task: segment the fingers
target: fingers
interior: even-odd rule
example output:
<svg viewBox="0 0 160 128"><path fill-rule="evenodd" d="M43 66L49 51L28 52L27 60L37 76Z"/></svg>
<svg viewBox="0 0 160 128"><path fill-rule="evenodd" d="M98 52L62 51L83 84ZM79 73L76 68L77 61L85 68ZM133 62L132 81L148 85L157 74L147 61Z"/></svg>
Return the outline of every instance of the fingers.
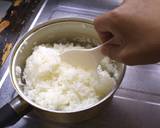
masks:
<svg viewBox="0 0 160 128"><path fill-rule="evenodd" d="M119 20L121 17L120 13L123 11L121 11L124 4L125 2L126 4L126 0L122 2L123 4L119 7L113 10L102 15L97 17L94 21L94 25L96 30L100 37L102 41L103 42L107 41L113 37L113 36L117 36L120 32L118 31L120 31L118 26L119 26L123 23L119 22Z"/></svg>
<svg viewBox="0 0 160 128"><path fill-rule="evenodd" d="M102 48L102 50L103 54L104 54L110 58L117 61L121 62L121 58L119 56L120 49L119 46L116 46L111 44L107 44L106 46Z"/></svg>
<svg viewBox="0 0 160 128"><path fill-rule="evenodd" d="M121 42L121 41L117 39L115 37L111 39L112 40L107 41L107 44L103 46L105 47L102 48L102 52L105 56L106 55L112 59L116 60L121 62L121 58L120 53L123 47L124 46L120 44Z"/></svg>
<svg viewBox="0 0 160 128"><path fill-rule="evenodd" d="M114 24L113 26L113 21L111 21L112 19L110 15L112 15L111 12L110 13L106 13L100 16L96 17L95 21L94 19L94 24L95 28L98 33L98 35L99 33L101 37L102 36L103 38L104 33L112 33L113 35L113 30Z"/></svg>
<svg viewBox="0 0 160 128"><path fill-rule="evenodd" d="M112 37L113 39L113 37L112 33L108 32L98 32L99 35L103 43L104 42L105 42L111 39Z"/></svg>
<svg viewBox="0 0 160 128"><path fill-rule="evenodd" d="M94 24L95 28L101 39L103 43L105 42L109 42L102 48L102 52L106 55L110 57L110 58L121 62L121 58L120 53L121 52L123 48L125 43L123 37L121 33L122 30L120 29L125 29L121 26L123 26L123 11L125 8L124 6L127 0L125 0L122 5L117 8L100 16L99 16L94 20Z"/></svg>

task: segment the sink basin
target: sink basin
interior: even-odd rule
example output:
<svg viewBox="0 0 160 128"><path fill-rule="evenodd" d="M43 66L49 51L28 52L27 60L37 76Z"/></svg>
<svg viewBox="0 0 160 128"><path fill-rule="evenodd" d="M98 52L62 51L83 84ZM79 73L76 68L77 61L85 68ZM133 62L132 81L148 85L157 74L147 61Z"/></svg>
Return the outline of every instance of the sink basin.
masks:
<svg viewBox="0 0 160 128"><path fill-rule="evenodd" d="M16 124L9 128L14 128L43 127L47 128L58 127L65 128L69 127L86 128L90 127L95 128L99 127L102 128L108 127L109 128L151 128L151 127L155 128L159 128L160 124L159 120L160 118L160 77L159 79L160 73L160 65L156 64L152 64L154 65L134 66L132 67L128 66L125 76L120 88L116 93L111 103L107 109L99 116L92 120L79 124L67 124L69 125L63 124L51 123L47 121L37 119L30 116L26 116L23 118ZM122 0L45 0L38 14L33 22L31 26L33 27L43 22L53 19L69 17L77 17L89 19L93 20L96 16L115 8L121 4ZM12 88L10 79L8 76L2 87L0 95L0 105L6 103L16 95L13 88Z"/></svg>

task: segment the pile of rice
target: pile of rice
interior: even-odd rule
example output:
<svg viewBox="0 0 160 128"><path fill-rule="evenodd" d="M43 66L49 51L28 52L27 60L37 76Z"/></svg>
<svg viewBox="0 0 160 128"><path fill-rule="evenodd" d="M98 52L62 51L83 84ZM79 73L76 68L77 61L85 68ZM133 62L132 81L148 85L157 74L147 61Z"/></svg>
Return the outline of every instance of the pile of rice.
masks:
<svg viewBox="0 0 160 128"><path fill-rule="evenodd" d="M40 45L34 48L32 55L27 58L25 68L23 73L23 77L26 83L23 87L23 91L26 96L31 100L42 107L53 110L66 111L73 111L77 110L84 109L96 103L104 97L110 92L111 92L116 84L116 80L119 76L117 65L113 61L106 57L101 62L97 69L97 71L85 70L78 67L74 67L71 65L61 61L60 54L66 50L75 48L84 48L80 46L73 46L73 44L55 44L54 46Z"/></svg>

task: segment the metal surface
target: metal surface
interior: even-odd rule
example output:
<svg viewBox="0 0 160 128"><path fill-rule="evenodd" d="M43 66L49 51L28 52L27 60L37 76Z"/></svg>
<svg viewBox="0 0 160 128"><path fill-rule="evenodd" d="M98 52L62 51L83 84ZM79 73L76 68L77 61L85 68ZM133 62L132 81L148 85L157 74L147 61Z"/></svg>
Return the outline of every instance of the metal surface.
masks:
<svg viewBox="0 0 160 128"><path fill-rule="evenodd" d="M0 22L1 20L4 16L5 16L8 9L11 5L11 2L7 1L5 1L1 0L0 3Z"/></svg>
<svg viewBox="0 0 160 128"><path fill-rule="evenodd" d="M91 128L89 127L96 128L155 128L160 128L160 121L159 123L160 116L160 94L159 96L160 88L160 65L156 64L151 65L140 66L128 67L125 76L120 88L116 93L111 103L105 109L102 114L91 120L83 122L79 124L63 124L53 123L47 120L42 120L38 118L34 118L28 115L23 118L16 124L9 128L37 128L35 127L42 128ZM120 2L109 0L105 0L105 3L98 0L89 0L89 2L86 0L79 0L81 1L75 0L49 0L42 12L36 23L36 25L48 20L52 19L56 19L58 17L65 17L71 15L89 18L93 18L97 15L102 14L105 10L109 10L117 6ZM1 106L8 102L16 95L15 91L12 86L9 76L4 82L2 87L0 90L0 106Z"/></svg>

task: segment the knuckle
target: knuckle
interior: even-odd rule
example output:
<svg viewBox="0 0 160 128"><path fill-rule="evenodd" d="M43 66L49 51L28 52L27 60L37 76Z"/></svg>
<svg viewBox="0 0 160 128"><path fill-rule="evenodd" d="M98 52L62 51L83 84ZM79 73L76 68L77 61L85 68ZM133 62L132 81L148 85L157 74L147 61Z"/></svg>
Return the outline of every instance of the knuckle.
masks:
<svg viewBox="0 0 160 128"><path fill-rule="evenodd" d="M112 27L117 29L118 27L119 29L119 25L120 27L123 23L122 20L123 22L124 18L122 14L120 14L122 13L117 10L114 10L109 13L108 14L108 18L109 16L108 20L110 20Z"/></svg>
<svg viewBox="0 0 160 128"><path fill-rule="evenodd" d="M109 17L113 18L117 18L119 15L120 14L116 11L114 10L108 13Z"/></svg>
<svg viewBox="0 0 160 128"><path fill-rule="evenodd" d="M120 14L122 13L117 10L113 10L111 11L106 13L100 16L96 17L96 18L93 23L96 30L101 31L102 31L107 28L107 29L111 30L110 29L112 30L113 29L120 24L121 17L122 15Z"/></svg>
<svg viewBox="0 0 160 128"><path fill-rule="evenodd" d="M96 17L96 18L93 23L96 30L99 30L101 23L101 16L100 16Z"/></svg>
<svg viewBox="0 0 160 128"><path fill-rule="evenodd" d="M115 20L120 19L121 15L119 11L115 10L114 10L110 12L109 11L108 16L113 20Z"/></svg>

